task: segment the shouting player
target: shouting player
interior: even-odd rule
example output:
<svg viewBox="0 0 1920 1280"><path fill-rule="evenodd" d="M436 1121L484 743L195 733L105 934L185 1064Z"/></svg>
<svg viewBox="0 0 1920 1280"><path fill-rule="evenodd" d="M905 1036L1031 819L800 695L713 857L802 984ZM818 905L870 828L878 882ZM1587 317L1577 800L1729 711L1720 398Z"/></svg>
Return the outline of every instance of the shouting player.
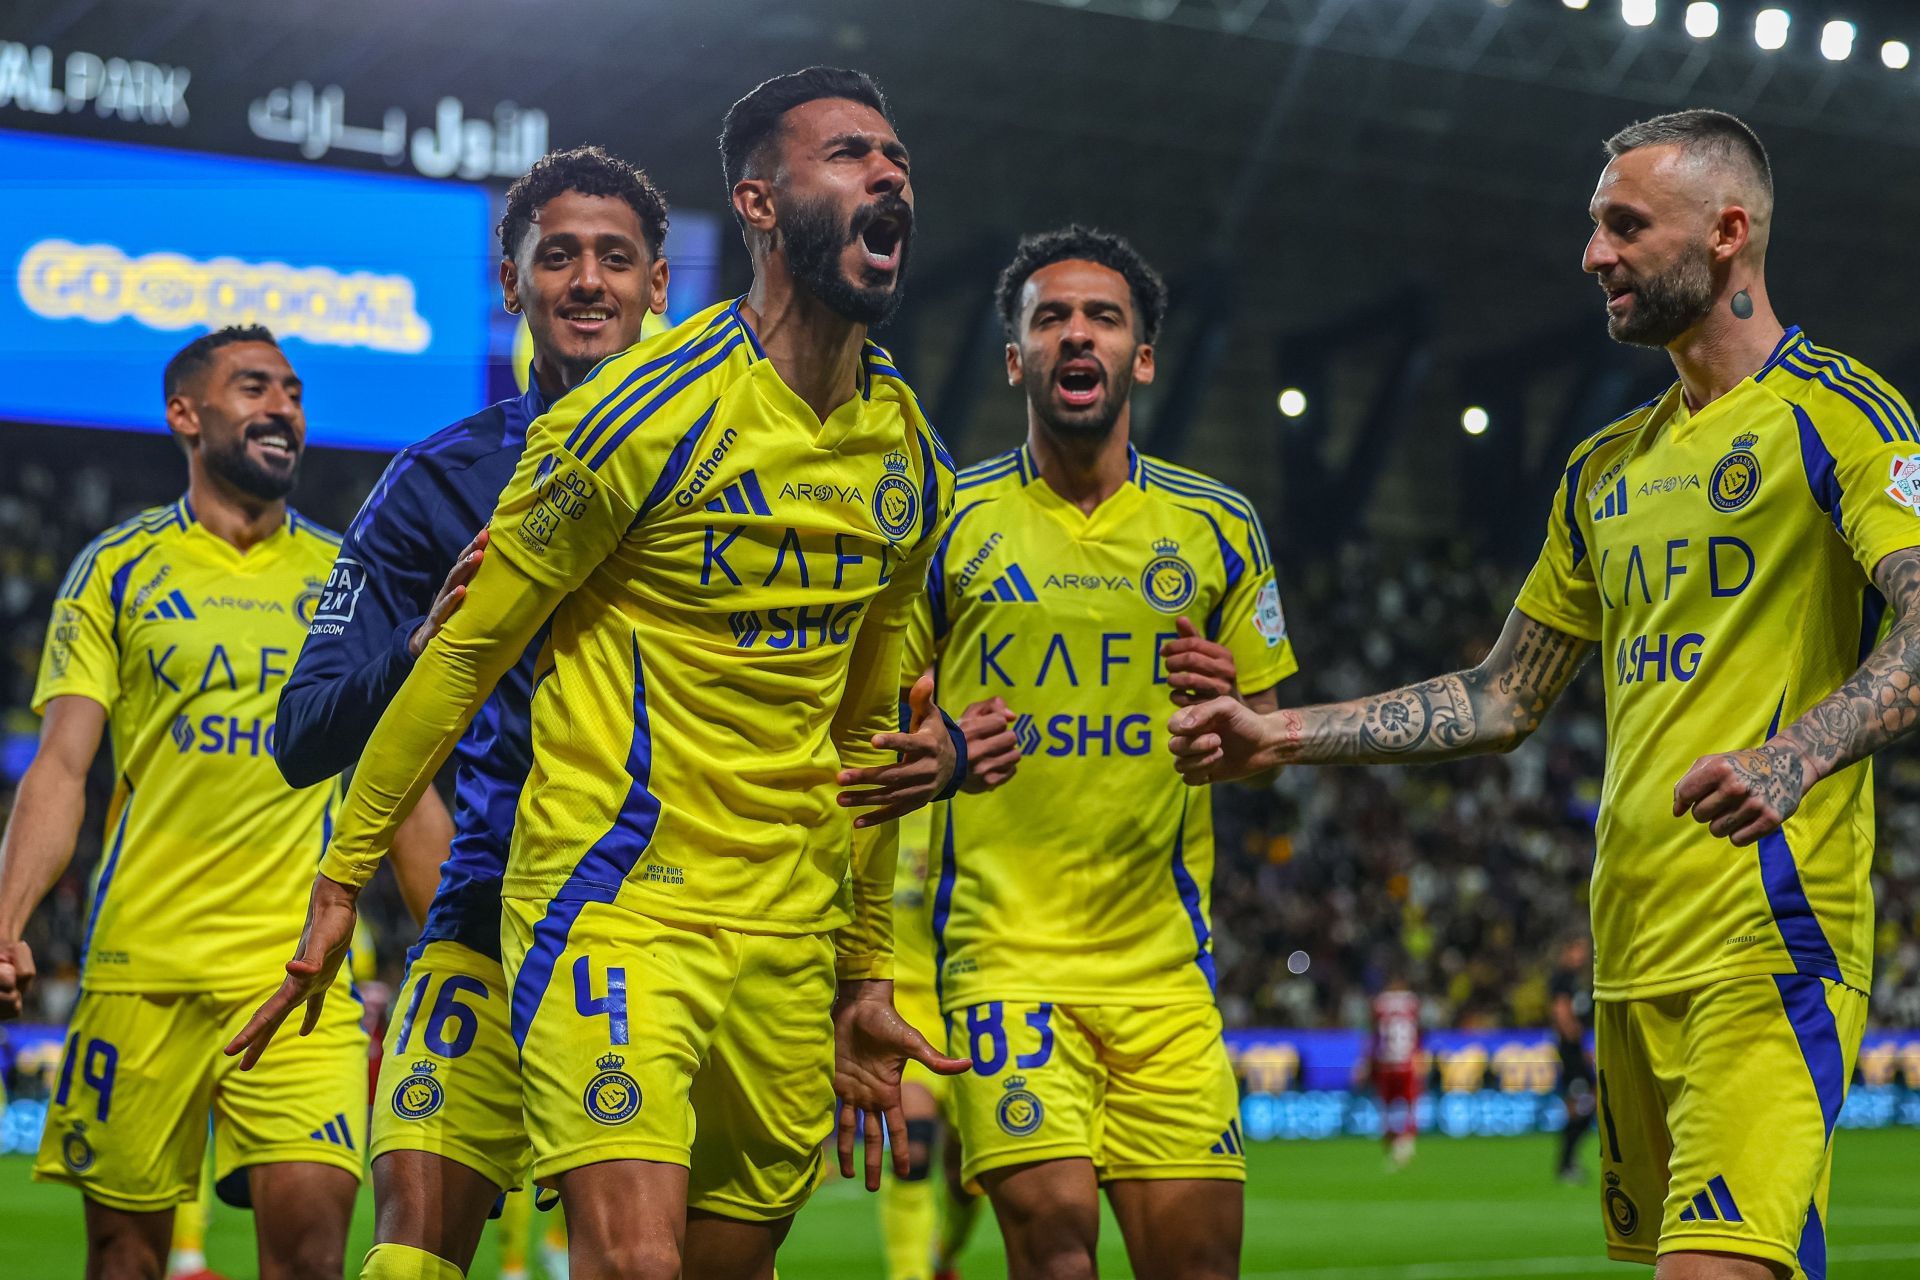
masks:
<svg viewBox="0 0 1920 1280"><path fill-rule="evenodd" d="M1138 453L1130 442L1132 387L1151 381L1166 293L1160 278L1124 238L1078 226L1024 239L998 282L1009 382L1025 391L1027 444L960 473L956 517L932 564L906 671L934 664L943 698L966 702L972 787L936 814L933 919L937 979L952 1047L968 1046L975 1073L956 1079L966 1175L992 1198L1014 1278L1094 1275L1101 1187L1106 1188L1138 1276L1207 1277L1237 1275L1245 1172L1236 1087L1215 1002L1209 910L1213 841L1209 798L1184 788L1155 745L1172 701L1242 692L1256 710L1274 707L1273 685L1296 669L1264 534L1247 500L1205 476Z"/></svg>
<svg viewBox="0 0 1920 1280"><path fill-rule="evenodd" d="M503 891L503 951L536 1179L562 1193L575 1277L762 1276L812 1184L838 1093L842 1167L851 1168L856 1111L864 1111L868 1185L878 1186L883 1116L904 1164L898 1084L907 1055L959 1072L894 1013L890 993L894 822L957 777L957 750L923 680L909 732L897 732L902 635L952 496L952 469L906 384L865 331L892 313L904 276L914 212L907 157L876 85L859 72L816 68L766 81L728 111L721 148L732 204L755 266L751 291L611 360L539 419L491 521L489 548L460 605L421 654L369 743L312 896L309 928L283 987L234 1042L254 1056L294 1005L315 1017L363 886L392 830L496 684L551 616L551 637L532 701L533 761L517 814Z"/></svg>
<svg viewBox="0 0 1920 1280"><path fill-rule="evenodd" d="M605 359L638 341L645 316L665 309L667 279L665 203L644 173L597 148L585 147L546 156L509 190L501 226L501 281L506 309L525 315L534 349L527 393L495 404L401 452L349 527L308 641L282 696L279 721L280 767L296 785L339 772L354 761L438 625L457 607L485 552L482 530L519 462L529 424ZM527 1142L500 950L500 892L519 793L531 766L529 709L540 636L506 673L456 748L455 835L390 1025L375 1101L371 1153L377 1211L376 1242L361 1275L380 1278L464 1274L496 1197L520 1184L525 1174Z"/></svg>
<svg viewBox="0 0 1920 1280"><path fill-rule="evenodd" d="M60 588L32 705L45 716L40 748L21 784L0 867L0 1016L16 1016L34 966L20 938L29 913L70 862L83 813L85 776L104 734L110 731L116 780L84 938L82 986L34 1177L78 1187L84 1196L89 1277L143 1277L163 1274L175 1208L198 1194L210 1112L222 1196L254 1205L263 1278L338 1275L365 1145L367 1042L344 974L313 1034L257 1074L241 1074L217 1050L273 986L339 799L335 784L292 789L275 770L273 704L303 642L339 539L287 507L306 440L300 381L268 329L247 326L209 333L187 344L164 369L165 420L188 460L187 494L105 531L80 553Z"/></svg>
<svg viewBox="0 0 1920 1280"><path fill-rule="evenodd" d="M1615 1258L1658 1264L1661 1280L1748 1280L1823 1273L1830 1143L1863 1033L1871 962L1873 817L1870 755L1920 722L1920 435L1906 402L1872 371L1775 320L1763 275L1774 202L1769 162L1755 134L1725 113L1689 110L1633 125L1609 139L1584 263L1605 292L1609 332L1619 341L1666 348L1679 376L1670 390L1594 435L1572 454L1554 501L1545 545L1499 641L1480 667L1357 701L1257 716L1226 700L1178 713L1172 747L1192 782L1280 764L1428 760L1514 746L1532 731L1597 643L1607 689L1608 749L1592 889L1596 1042L1608 1252Z"/></svg>

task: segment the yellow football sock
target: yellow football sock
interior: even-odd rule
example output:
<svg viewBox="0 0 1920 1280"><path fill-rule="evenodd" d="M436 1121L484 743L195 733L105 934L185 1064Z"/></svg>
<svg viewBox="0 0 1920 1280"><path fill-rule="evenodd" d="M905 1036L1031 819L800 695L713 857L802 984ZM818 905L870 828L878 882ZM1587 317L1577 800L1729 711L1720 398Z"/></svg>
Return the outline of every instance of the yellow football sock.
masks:
<svg viewBox="0 0 1920 1280"><path fill-rule="evenodd" d="M929 1177L906 1182L888 1174L882 1186L879 1199L883 1244L888 1280L927 1280L931 1272L931 1260L937 1212L934 1183Z"/></svg>
<svg viewBox="0 0 1920 1280"><path fill-rule="evenodd" d="M377 1244L369 1251L360 1273L360 1280L464 1280L464 1273L452 1263L430 1252L399 1244Z"/></svg>

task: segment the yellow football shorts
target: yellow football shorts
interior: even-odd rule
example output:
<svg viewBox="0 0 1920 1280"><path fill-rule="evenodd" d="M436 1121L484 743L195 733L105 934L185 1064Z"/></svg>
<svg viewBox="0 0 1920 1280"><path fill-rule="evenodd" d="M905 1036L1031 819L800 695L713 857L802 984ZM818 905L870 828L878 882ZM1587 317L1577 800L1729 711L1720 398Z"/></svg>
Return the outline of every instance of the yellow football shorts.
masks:
<svg viewBox="0 0 1920 1280"><path fill-rule="evenodd" d="M773 1222L796 1213L815 1186L823 1141L832 1128L834 953L830 936L750 934L712 926L672 924L607 904L504 899L504 951L512 992L511 1027L519 1046L524 1105L534 1156L531 1176L544 1184L570 1169L615 1158L679 1163L689 1168L688 1207L738 1219Z"/></svg>
<svg viewBox="0 0 1920 1280"><path fill-rule="evenodd" d="M945 1020L940 1012L937 997L931 986L900 983L896 977L894 1000L896 1010L906 1022L927 1037L936 1049L949 1053ZM903 1083L917 1084L927 1089L944 1115L951 1115L953 1078L939 1074L917 1061L908 1061L903 1074Z"/></svg>
<svg viewBox="0 0 1920 1280"><path fill-rule="evenodd" d="M1052 1159L1091 1158L1100 1181L1136 1179L1245 1179L1245 1162L1238 1118L1238 1088L1223 1041L1221 1016L1212 1004L1141 1007L989 1002L950 1011L949 1030L954 1054L972 1056L974 1072L953 1078L963 1152L963 1177L971 1184L992 1169Z"/></svg>
<svg viewBox="0 0 1920 1280"><path fill-rule="evenodd" d="M456 942L440 940L427 943L408 967L387 1033L373 1112L371 1153L375 1158L390 1151L420 1151L448 1158L479 1172L505 1191L521 1185L531 1155L522 1110L517 1049L510 1030L508 989L502 964Z"/></svg>
<svg viewBox="0 0 1920 1280"><path fill-rule="evenodd" d="M362 1007L343 972L312 1035L299 1037L297 1017L282 1029L254 1069L245 1072L222 1051L272 989L237 996L189 993L82 992L72 1022L33 1177L71 1185L102 1205L135 1213L168 1209L197 1196L212 1113L216 1179L255 1165L293 1162L332 1165L361 1176L367 1128L368 1039L360 1024Z"/></svg>
<svg viewBox="0 0 1920 1280"><path fill-rule="evenodd" d="M1610 1258L1652 1264L1658 1255L1685 1249L1734 1253L1794 1268L1794 1275L1823 1280L1826 1273L1825 1223L1832 1137L1861 1044L1869 999L1864 992L1823 978L1793 974L1732 979L1660 998L1595 1003L1603 1171L1602 1202Z"/></svg>

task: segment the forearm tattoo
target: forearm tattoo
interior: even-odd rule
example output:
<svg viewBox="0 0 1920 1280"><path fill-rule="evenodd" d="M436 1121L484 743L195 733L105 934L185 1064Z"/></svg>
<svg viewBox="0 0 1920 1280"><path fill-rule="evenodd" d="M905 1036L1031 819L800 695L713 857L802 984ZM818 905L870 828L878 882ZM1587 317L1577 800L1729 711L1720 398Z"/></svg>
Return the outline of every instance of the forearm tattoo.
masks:
<svg viewBox="0 0 1920 1280"><path fill-rule="evenodd" d="M1365 699L1290 712L1283 720L1280 750L1285 758L1307 762L1348 763L1404 758L1442 758L1510 747L1537 728L1547 710L1569 684L1592 647L1590 643L1515 613L1487 659L1480 666Z"/></svg>
<svg viewBox="0 0 1920 1280"><path fill-rule="evenodd" d="M1843 768L1908 735L1920 721L1920 549L1909 549L1886 556L1875 570L1875 584L1898 616L1887 637L1845 683L1780 733L1779 739L1795 748L1813 768L1816 780Z"/></svg>

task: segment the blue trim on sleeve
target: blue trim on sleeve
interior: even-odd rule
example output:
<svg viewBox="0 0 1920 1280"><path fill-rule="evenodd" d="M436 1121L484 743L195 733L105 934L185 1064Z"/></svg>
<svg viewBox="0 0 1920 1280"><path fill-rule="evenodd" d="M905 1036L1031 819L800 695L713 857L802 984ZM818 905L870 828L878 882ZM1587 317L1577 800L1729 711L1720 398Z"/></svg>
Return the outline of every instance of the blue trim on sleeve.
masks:
<svg viewBox="0 0 1920 1280"><path fill-rule="evenodd" d="M635 430L675 397L726 361L729 356L743 344L742 333L737 330L710 355L693 365L641 407L633 411L605 440L591 458L582 458L590 470L597 471ZM591 449L593 442L590 438L583 447ZM665 382L667 375L662 374L661 382Z"/></svg>

